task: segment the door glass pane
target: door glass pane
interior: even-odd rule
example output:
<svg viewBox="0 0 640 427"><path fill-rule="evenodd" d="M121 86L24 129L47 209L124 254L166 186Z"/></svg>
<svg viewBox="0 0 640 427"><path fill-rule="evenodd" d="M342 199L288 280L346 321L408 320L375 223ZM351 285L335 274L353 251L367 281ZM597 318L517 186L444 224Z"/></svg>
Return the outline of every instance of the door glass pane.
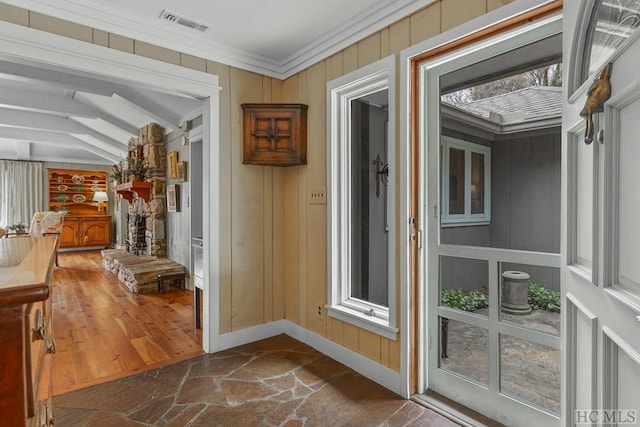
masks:
<svg viewBox="0 0 640 427"><path fill-rule="evenodd" d="M474 214L484 213L485 188L484 179L485 171L484 166L485 162L484 155L480 153L472 152L471 155L471 213Z"/></svg>
<svg viewBox="0 0 640 427"><path fill-rule="evenodd" d="M464 150L454 148L450 148L449 153L449 169L450 173L449 178L449 214L465 214L465 154Z"/></svg>
<svg viewBox="0 0 640 427"><path fill-rule="evenodd" d="M446 307L482 315L487 317L489 300L488 287L488 262L484 260L473 259L445 256L440 256L440 305Z"/></svg>
<svg viewBox="0 0 640 427"><path fill-rule="evenodd" d="M444 318L440 318L440 368L450 371L475 382L486 386L488 383L488 330L466 323Z"/></svg>
<svg viewBox="0 0 640 427"><path fill-rule="evenodd" d="M640 26L640 3L636 0L627 0L605 1L600 0L598 8L593 21L590 25L588 47L590 51L588 66L586 72L583 72L583 83L588 76L597 71L608 60L615 50L619 48Z"/></svg>
<svg viewBox="0 0 640 427"><path fill-rule="evenodd" d="M504 394L530 403L553 414L559 415L560 411L560 351L547 346L516 338L505 334L500 334L500 392Z"/></svg>
<svg viewBox="0 0 640 427"><path fill-rule="evenodd" d="M386 176L377 172L383 169L386 162L386 124L388 117L386 109L364 98L352 101L352 128L351 163L352 168L351 187L352 198L351 203L352 271L350 296L362 300L383 306L388 306L388 231L386 213L387 191ZM386 90L367 97L375 97L378 102L388 97Z"/></svg>
<svg viewBox="0 0 640 427"><path fill-rule="evenodd" d="M558 336L560 335L560 268L555 268L521 264L500 263L500 292L501 292L499 317L501 322L507 323Z"/></svg>

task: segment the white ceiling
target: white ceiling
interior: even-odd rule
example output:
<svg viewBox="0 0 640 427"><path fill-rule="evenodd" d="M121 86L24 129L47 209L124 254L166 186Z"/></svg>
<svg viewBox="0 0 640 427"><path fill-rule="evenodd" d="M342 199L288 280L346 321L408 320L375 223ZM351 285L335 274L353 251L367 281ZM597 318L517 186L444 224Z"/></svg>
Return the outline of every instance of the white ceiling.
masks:
<svg viewBox="0 0 640 427"><path fill-rule="evenodd" d="M434 0L189 0L182 1L168 0L38 0L2 0L6 3L110 32L277 78L285 78L335 53L353 43L434 2ZM209 30L202 32L158 18L164 10L208 26Z"/></svg>
<svg viewBox="0 0 640 427"><path fill-rule="evenodd" d="M432 2L432 0L250 0L238 1L206 0L109 0L2 0L16 6L226 64L277 78L286 78ZM199 100L147 88L132 87L66 72L39 69L28 65L0 61L0 158L27 160L43 160L110 165L126 155L128 139L137 134L137 129L152 121L160 124L169 131L174 129L200 106ZM201 32L159 18L162 9L209 26L208 31Z"/></svg>

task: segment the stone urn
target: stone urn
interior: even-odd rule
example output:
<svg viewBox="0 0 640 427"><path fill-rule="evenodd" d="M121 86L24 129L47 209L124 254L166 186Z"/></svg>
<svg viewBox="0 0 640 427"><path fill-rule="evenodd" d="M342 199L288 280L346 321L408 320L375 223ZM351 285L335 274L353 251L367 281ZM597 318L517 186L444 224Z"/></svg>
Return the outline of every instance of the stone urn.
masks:
<svg viewBox="0 0 640 427"><path fill-rule="evenodd" d="M501 309L504 313L520 315L531 313L531 307L528 301L528 287L530 283L530 277L528 273L517 271L506 271L502 273L502 296Z"/></svg>

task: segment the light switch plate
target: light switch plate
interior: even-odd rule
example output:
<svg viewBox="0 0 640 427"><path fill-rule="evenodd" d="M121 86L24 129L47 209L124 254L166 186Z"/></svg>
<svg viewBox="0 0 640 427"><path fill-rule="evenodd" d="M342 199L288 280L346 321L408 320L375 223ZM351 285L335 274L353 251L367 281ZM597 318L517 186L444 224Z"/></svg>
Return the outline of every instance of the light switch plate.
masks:
<svg viewBox="0 0 640 427"><path fill-rule="evenodd" d="M311 187L310 190L309 196L309 200L310 204L325 205L326 205L326 187Z"/></svg>

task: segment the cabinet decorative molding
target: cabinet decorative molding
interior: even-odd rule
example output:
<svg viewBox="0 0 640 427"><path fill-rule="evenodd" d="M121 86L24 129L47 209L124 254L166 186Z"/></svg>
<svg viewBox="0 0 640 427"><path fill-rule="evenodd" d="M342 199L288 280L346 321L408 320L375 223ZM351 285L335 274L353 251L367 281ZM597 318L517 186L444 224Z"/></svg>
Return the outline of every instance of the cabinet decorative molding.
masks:
<svg viewBox="0 0 640 427"><path fill-rule="evenodd" d="M303 104L242 104L243 112L243 164L282 166L288 166L306 164L307 144L307 106Z"/></svg>

